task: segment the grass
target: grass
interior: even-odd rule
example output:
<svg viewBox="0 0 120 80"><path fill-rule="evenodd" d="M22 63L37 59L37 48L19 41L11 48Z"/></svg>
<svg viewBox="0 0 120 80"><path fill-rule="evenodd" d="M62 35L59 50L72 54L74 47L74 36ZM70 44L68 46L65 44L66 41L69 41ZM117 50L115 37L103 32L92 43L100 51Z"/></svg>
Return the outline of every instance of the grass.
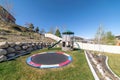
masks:
<svg viewBox="0 0 120 80"><path fill-rule="evenodd" d="M108 53L101 53L104 55L108 56L108 64L111 69L114 73L120 77L120 54L116 54ZM100 52L95 52L94 50L95 54L98 54Z"/></svg>
<svg viewBox="0 0 120 80"><path fill-rule="evenodd" d="M110 67L113 71L113 72L119 76L120 78L120 54L114 54L106 53L105 55L109 56L108 57L108 63Z"/></svg>
<svg viewBox="0 0 120 80"><path fill-rule="evenodd" d="M60 51L60 50L58 47L57 49L53 49L47 50L48 49L39 50L35 51L28 55L20 57L15 60L10 61L6 62L0 63L0 80L94 80L94 79L91 72L89 68L86 60L83 51L79 52L80 51L73 51L65 52L72 56L73 60L72 63L71 63L68 65L60 68L44 69L33 68L33 67L27 65L26 62L26 58L31 55L42 52L51 51Z"/></svg>

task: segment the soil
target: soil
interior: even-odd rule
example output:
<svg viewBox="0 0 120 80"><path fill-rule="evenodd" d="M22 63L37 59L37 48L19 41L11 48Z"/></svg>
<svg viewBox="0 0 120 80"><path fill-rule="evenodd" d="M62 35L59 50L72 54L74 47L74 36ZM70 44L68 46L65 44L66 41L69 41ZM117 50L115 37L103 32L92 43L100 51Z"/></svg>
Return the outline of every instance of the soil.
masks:
<svg viewBox="0 0 120 80"><path fill-rule="evenodd" d="M95 53L89 52L87 51L88 58L90 61L91 64L91 63L100 80L106 80L105 77L108 77L109 78L109 80L119 80L117 77L114 76L114 74L108 69L108 67L106 66L106 62L105 62L107 57L105 55L100 55L100 54L94 54ZM98 70L97 65L100 65L103 71L103 74ZM94 59L97 62L97 64L93 62L93 60L92 59ZM92 57L91 57L92 56ZM104 74L104 75L103 75Z"/></svg>

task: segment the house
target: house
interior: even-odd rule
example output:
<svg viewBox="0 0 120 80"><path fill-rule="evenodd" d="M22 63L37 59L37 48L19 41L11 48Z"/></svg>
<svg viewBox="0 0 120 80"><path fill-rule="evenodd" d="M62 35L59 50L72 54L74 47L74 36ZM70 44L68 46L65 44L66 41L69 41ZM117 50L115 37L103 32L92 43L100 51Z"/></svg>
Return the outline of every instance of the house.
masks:
<svg viewBox="0 0 120 80"><path fill-rule="evenodd" d="M0 20L7 21L5 22L15 23L16 19L4 8L1 6L0 7Z"/></svg>

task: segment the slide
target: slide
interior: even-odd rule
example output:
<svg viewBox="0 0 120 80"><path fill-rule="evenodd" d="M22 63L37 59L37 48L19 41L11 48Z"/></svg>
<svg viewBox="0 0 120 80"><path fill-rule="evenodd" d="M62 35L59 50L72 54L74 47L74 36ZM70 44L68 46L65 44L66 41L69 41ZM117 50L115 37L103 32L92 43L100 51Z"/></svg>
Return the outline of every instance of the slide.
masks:
<svg viewBox="0 0 120 80"><path fill-rule="evenodd" d="M74 43L76 44L79 51L80 53L80 49L81 49L79 44L76 42Z"/></svg>
<svg viewBox="0 0 120 80"><path fill-rule="evenodd" d="M47 48L49 49L60 43L62 40L59 40L59 41L52 45Z"/></svg>

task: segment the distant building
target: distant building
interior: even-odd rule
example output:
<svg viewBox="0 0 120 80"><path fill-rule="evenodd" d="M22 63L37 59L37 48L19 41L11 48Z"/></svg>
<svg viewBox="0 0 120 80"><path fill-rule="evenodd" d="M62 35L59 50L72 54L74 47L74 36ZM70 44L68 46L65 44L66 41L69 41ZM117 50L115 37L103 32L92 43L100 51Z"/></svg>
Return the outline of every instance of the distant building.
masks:
<svg viewBox="0 0 120 80"><path fill-rule="evenodd" d="M75 36L71 38L75 38L73 39L77 42L81 42L84 41L84 38L78 37L79 36Z"/></svg>
<svg viewBox="0 0 120 80"><path fill-rule="evenodd" d="M120 46L120 35L116 36L115 37L117 41L116 45L119 46Z"/></svg>
<svg viewBox="0 0 120 80"><path fill-rule="evenodd" d="M16 19L4 8L1 6L0 7L0 20L7 21L5 22L15 23Z"/></svg>

